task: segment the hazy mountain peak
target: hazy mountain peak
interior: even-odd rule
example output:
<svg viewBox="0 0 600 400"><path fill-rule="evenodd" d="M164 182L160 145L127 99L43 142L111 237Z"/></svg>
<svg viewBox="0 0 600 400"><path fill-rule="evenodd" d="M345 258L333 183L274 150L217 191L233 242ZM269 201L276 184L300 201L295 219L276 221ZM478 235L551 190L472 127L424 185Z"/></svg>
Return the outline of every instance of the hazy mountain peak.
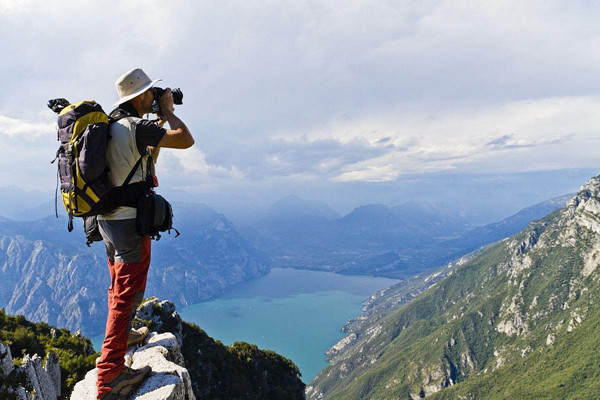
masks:
<svg viewBox="0 0 600 400"><path fill-rule="evenodd" d="M271 216L281 217L285 218L290 217L294 217L303 215L314 216L330 219L335 219L339 217L338 213L329 207L325 202L314 200L305 200L295 195L288 195L272 204L268 211Z"/></svg>
<svg viewBox="0 0 600 400"><path fill-rule="evenodd" d="M381 204L368 204L357 207L348 214L342 218L342 221L347 222L361 222L366 220L364 219L369 219L382 220L382 222L394 217L394 215L388 206Z"/></svg>
<svg viewBox="0 0 600 400"><path fill-rule="evenodd" d="M34 190L27 191L14 185L9 186L0 186L0 207L3 216L10 218L19 213L28 209L36 207L54 197L51 193ZM51 209L53 213L53 205Z"/></svg>

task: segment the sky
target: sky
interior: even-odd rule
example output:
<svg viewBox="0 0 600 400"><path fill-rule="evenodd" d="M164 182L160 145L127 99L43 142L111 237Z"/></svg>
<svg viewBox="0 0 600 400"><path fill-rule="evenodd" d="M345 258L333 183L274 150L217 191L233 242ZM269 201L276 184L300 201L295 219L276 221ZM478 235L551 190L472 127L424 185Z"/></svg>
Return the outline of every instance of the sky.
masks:
<svg viewBox="0 0 600 400"><path fill-rule="evenodd" d="M45 105L49 98L64 97L72 101L94 99L108 112L117 98L114 81L126 71L141 66L152 79L163 78L161 85L182 88L185 102L175 110L192 131L197 143L189 150L163 150L157 165L161 185L212 199L214 203L272 200L292 192L308 198L324 199L344 209L361 202L395 201L384 194L389 187L406 187L407 182L447 181L447 176L511 176L528 173L537 197L543 196L535 185L540 172L570 169L593 171L599 167L600 85L600 4L588 1L474 1L460 0L438 1L316 1L66 1L0 0L0 83L0 144L4 150L0 163L1 184L51 192L55 184L55 167L48 164L56 150L55 116ZM571 188L560 184L549 195ZM418 182L409 192L418 194Z"/></svg>

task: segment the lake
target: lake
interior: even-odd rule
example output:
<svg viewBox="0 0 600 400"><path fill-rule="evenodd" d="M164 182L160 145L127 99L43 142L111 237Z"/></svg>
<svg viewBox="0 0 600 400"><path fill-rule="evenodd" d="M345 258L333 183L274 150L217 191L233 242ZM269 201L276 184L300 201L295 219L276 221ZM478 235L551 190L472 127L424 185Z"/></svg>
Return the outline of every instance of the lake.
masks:
<svg viewBox="0 0 600 400"><path fill-rule="evenodd" d="M395 284L398 280L360 276L348 276L316 271L275 268L267 275L232 287L228 292L212 300L188 306L178 311L184 320L196 323L212 337L228 345L241 341L256 344L259 348L273 350L292 360L300 369L303 381L309 383L327 364L323 353L344 336L340 329L348 320L361 314L363 302L374 292ZM94 338L94 347L99 348L102 336Z"/></svg>

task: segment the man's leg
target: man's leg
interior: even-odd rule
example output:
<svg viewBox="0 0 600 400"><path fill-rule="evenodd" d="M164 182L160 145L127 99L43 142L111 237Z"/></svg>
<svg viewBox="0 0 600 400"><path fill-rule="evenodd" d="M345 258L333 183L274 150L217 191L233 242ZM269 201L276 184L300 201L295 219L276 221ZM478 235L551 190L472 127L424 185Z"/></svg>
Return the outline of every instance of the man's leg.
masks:
<svg viewBox="0 0 600 400"><path fill-rule="evenodd" d="M126 352L130 320L135 309L133 307L136 299L143 298L150 260L150 252L151 242L149 237L141 238L135 231L135 220L121 220L119 221L100 221L100 229L104 239L114 247L115 251L114 260L108 262L111 275L111 285L109 289L108 306L108 314L104 341L102 347L102 355L97 365L98 371L98 398L112 390L110 382L119 375L124 368L124 356Z"/></svg>
<svg viewBox="0 0 600 400"><path fill-rule="evenodd" d="M146 286L147 278L147 271L143 278L143 282L140 282L134 297L133 304L129 319L127 332L129 332L132 328L132 323L135 317L136 311L141 304L143 300ZM149 237L143 240L148 240L149 244L148 245L148 266L150 262L150 253L151 241ZM148 270L148 268L145 269Z"/></svg>

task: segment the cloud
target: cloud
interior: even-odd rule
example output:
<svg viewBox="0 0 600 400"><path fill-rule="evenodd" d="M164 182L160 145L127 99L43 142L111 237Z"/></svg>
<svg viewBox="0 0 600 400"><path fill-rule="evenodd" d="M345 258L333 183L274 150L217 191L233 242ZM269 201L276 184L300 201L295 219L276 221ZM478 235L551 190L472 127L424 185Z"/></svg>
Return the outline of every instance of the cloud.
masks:
<svg viewBox="0 0 600 400"><path fill-rule="evenodd" d="M14 1L12 0L0 0L0 15L10 15L22 13L26 11L27 7L31 5L31 1L27 0Z"/></svg>
<svg viewBox="0 0 600 400"><path fill-rule="evenodd" d="M370 182L387 182L396 180L400 174L393 165L386 165L384 166L380 166L370 167L366 169L342 173L342 174L329 180L333 182L349 182L353 181Z"/></svg>
<svg viewBox="0 0 600 400"><path fill-rule="evenodd" d="M528 148L556 144L572 139L574 135L570 134L562 136L558 135L553 137L532 141L520 140L516 139L514 134L507 135L504 135L488 142L485 146L489 146L492 150L505 150L523 148Z"/></svg>
<svg viewBox="0 0 600 400"><path fill-rule="evenodd" d="M301 131L285 130L265 138L258 135L251 140L234 141L220 147L200 142L196 145L204 152L204 157L182 156L182 166L195 161L200 163L200 169L213 168L213 178L225 179L232 177L249 181L262 181L282 178L322 180L333 182L388 182L413 173L436 173L449 171L478 172L500 170L504 172L587 166L594 163L597 156L596 147L588 144L596 135L596 111L600 105L600 97L587 96L518 101L463 110L449 109L430 110L417 107L406 108L396 107L356 117L336 117L329 121ZM578 149L574 152L564 152L566 148ZM220 175L215 171L228 171Z"/></svg>
<svg viewBox="0 0 600 400"><path fill-rule="evenodd" d="M209 160L214 163L241 171L247 179L260 180L278 177L301 176L305 178L316 178L336 175L347 165L381 156L392 150L381 146L372 146L368 141L359 138L345 142L332 139L321 139L311 140L304 136L289 139L276 137L231 143L227 148L221 148L210 156Z"/></svg>
<svg viewBox="0 0 600 400"><path fill-rule="evenodd" d="M590 146L589 141L597 135L596 111L600 106L600 97L588 96L518 101L463 110L438 110L394 108L376 113L354 118L335 119L308 131L307 136L313 140L329 138L341 141L364 140L374 146L388 146L393 143L394 148L377 156L347 164L339 175L331 179L335 181L361 180L372 181L380 171L382 181L405 174L425 172L431 173L456 169L468 172L492 171L500 167L504 172L543 169L549 166L547 156L552 154L552 167L566 168L593 164L598 154L595 146ZM563 151L568 147L577 148L576 155ZM510 158L517 158L508 164L503 161Z"/></svg>
<svg viewBox="0 0 600 400"><path fill-rule="evenodd" d="M163 172L175 181L180 171L187 181L229 184L264 182L280 179L331 182L390 181L414 172L525 170L597 165L600 151L589 143L597 138L600 64L598 20L600 6L592 2L552 0L478 2L449 0L376 2L366 0L287 2L267 1L179 2L176 7L167 2L117 1L82 2L74 1L14 2L0 0L0 36L3 45L0 72L4 78L0 110L0 138L33 140L47 133L54 114L34 115L49 98L94 99L107 106L117 99L113 81L125 71L140 66L167 86L181 87L186 97L177 112L195 134L197 150L166 153L161 162L174 168ZM39 178L15 171L23 182Z"/></svg>
<svg viewBox="0 0 600 400"><path fill-rule="evenodd" d="M44 122L32 122L0 115L0 135L5 135L12 138L18 137L21 139L28 141L34 141L44 136L51 135L53 132L56 133L56 123Z"/></svg>
<svg viewBox="0 0 600 400"><path fill-rule="evenodd" d="M244 177L243 173L235 167L227 168L212 164L207 163L205 154L201 152L198 148L192 148L185 151L181 151L166 149L162 149L163 153L167 153L173 161L173 157L177 160L179 167L185 171L196 175L197 176L206 176L227 178L240 179Z"/></svg>

